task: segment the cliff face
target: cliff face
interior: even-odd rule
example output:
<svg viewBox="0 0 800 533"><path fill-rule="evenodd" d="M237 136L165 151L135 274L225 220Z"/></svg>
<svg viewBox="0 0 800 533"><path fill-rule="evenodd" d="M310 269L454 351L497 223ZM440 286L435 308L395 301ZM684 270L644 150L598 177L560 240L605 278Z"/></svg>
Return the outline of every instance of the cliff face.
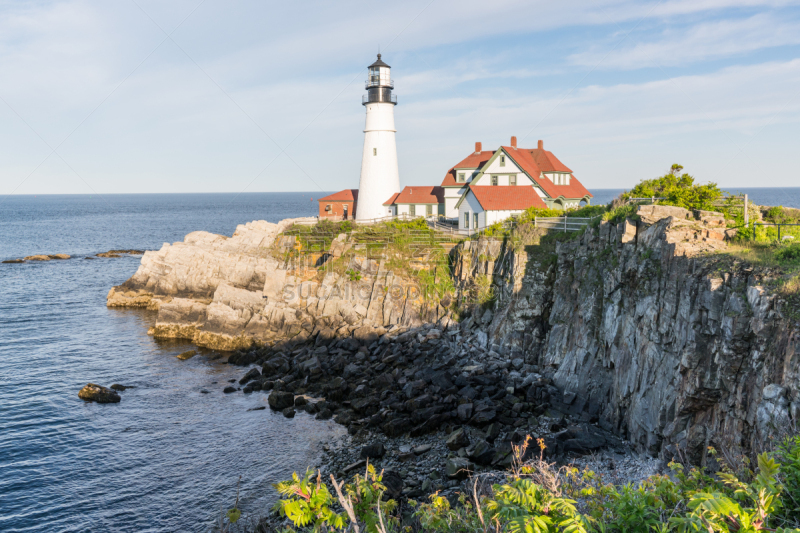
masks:
<svg viewBox="0 0 800 533"><path fill-rule="evenodd" d="M279 234L299 219L289 219L276 224L258 221L239 226L231 238L204 232L192 232L181 242L164 245L161 250L146 252L136 273L123 284L110 290L106 301L109 307L145 307L158 311L158 318L150 333L157 337L189 339L198 345L228 351L278 343L301 343L318 336L363 338L380 335L395 326L414 326L426 322L448 321L446 310L423 299L413 281L395 275L384 267L384 261L359 258L350 266L353 276L328 272L323 274L312 266L282 261L271 253ZM346 241L336 240L331 255L338 257L346 246Z"/></svg>
<svg viewBox="0 0 800 533"><path fill-rule="evenodd" d="M200 232L189 234L184 241L145 254L137 274L108 294L108 305L147 307L158 310L154 336L187 338L199 345L228 350L314 341L318 346L351 336L366 346L383 334L434 322L455 339L453 372L468 375L483 371L500 385L528 389L528 400L580 416L632 441L642 451L668 459L684 453L694 463L705 463L707 447L752 450L800 417L800 356L798 352L798 326L781 297L769 288L772 274L717 253L725 248L724 219L710 212L694 217L683 209L646 206L640 210L640 222L604 223L556 246L552 254L538 247L488 240L465 242L453 252L453 271L463 295L488 288L489 279L495 283L494 296L454 329L446 308L421 297L415 281L390 273L382 258L354 257L345 274L283 261L274 252L277 237L295 221L272 224L261 221L240 226L231 238ZM331 247L329 257L338 258L352 246L343 235ZM293 246L292 238L278 242L287 250Z"/></svg>
<svg viewBox="0 0 800 533"><path fill-rule="evenodd" d="M561 392L550 402L561 408L597 421L600 425L634 442L640 450L669 459L683 452L695 463L705 462L707 447L751 450L795 420L800 413L800 355L798 351L798 324L786 316L786 302L768 290L769 272L761 272L720 255L707 254L725 247L718 221L712 214L688 221L688 212L681 210L659 221L661 213L642 217L644 223L602 224L576 240L558 244L555 262L546 267L538 257L511 250L485 254L484 260L459 260L463 280L483 271L494 275L499 301L488 329L495 345L503 346L509 359L521 357L554 382Z"/></svg>

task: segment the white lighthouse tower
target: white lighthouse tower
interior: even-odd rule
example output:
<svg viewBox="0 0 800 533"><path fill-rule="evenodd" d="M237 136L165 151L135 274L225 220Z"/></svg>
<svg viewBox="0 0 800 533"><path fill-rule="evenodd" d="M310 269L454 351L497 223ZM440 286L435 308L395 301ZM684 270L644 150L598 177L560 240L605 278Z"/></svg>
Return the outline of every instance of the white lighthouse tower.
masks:
<svg viewBox="0 0 800 533"><path fill-rule="evenodd" d="M363 221L389 216L390 210L383 205L391 196L400 191L398 166L395 137L394 108L397 102L396 96L392 95L393 83L390 74L390 66L383 62L379 53L376 61L369 66L369 72L366 84L367 94L363 96L362 103L366 108L365 136L356 214L356 221Z"/></svg>

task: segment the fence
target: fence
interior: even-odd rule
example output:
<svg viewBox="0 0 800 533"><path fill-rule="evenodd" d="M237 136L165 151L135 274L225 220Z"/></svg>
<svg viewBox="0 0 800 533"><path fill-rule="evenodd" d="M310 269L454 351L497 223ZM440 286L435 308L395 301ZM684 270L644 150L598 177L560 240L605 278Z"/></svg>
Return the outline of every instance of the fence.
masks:
<svg viewBox="0 0 800 533"><path fill-rule="evenodd" d="M777 241L790 240L800 240L800 224L778 223L753 222L753 239L758 239L757 229L759 226L764 227L765 231L764 232L763 238L767 240L771 240L771 234L776 232L769 232L769 227L777 227ZM782 237L782 227L791 227L788 231L784 230L785 233ZM794 227L799 229L792 231Z"/></svg>
<svg viewBox="0 0 800 533"><path fill-rule="evenodd" d="M535 227L546 229L552 229L561 230L565 232L574 231L580 231L590 224L592 220L599 218L599 216L587 218L581 217L566 217L534 217L534 223Z"/></svg>

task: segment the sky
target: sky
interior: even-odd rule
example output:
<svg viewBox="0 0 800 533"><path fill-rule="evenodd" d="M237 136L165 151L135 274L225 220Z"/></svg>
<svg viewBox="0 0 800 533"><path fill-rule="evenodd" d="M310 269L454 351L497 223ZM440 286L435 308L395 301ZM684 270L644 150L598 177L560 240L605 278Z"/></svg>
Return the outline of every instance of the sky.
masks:
<svg viewBox="0 0 800 533"><path fill-rule="evenodd" d="M361 103L367 69L379 50L392 71L398 103L395 112L401 185L434 185L481 140L485 150L508 144L514 134L522 147L535 147L539 139L589 188L624 188L664 173L676 162L702 182L713 181L734 193L737 187L800 187L800 0L646 0L538 1L496 0L312 1L164 0L78 1L0 1L0 198L12 194L110 194L114 193L328 191L358 187L365 111Z"/></svg>

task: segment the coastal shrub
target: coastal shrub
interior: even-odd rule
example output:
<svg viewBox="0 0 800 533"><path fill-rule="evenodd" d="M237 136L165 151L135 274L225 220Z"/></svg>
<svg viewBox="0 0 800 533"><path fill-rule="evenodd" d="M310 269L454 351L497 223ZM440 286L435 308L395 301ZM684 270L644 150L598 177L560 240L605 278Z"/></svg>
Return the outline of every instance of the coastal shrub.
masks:
<svg viewBox="0 0 800 533"><path fill-rule="evenodd" d="M780 467L780 481L784 488L783 509L779 516L794 527L800 527L800 436L796 435L784 439L776 448L775 457Z"/></svg>
<svg viewBox="0 0 800 533"><path fill-rule="evenodd" d="M578 217L589 218L598 217L604 215L608 209L606 205L588 205L583 207L569 210L566 214L567 217Z"/></svg>
<svg viewBox="0 0 800 533"><path fill-rule="evenodd" d="M781 245L775 253L775 257L779 262L790 265L795 264L800 264L800 242L782 246Z"/></svg>
<svg viewBox="0 0 800 533"><path fill-rule="evenodd" d="M665 198L659 203L691 209L710 210L715 210L714 202L720 199L724 193L716 183L699 184L695 182L695 178L687 173L680 174L684 167L678 164L674 164L668 173L658 178L643 180L629 191L620 195L623 200L631 198Z"/></svg>
<svg viewBox="0 0 800 533"><path fill-rule="evenodd" d="M457 503L437 493L422 502L407 500L414 516L406 514L401 526L399 507L394 500L382 501L386 489L379 475L371 465L364 476L357 475L349 484L338 483L332 478L337 495L333 496L318 474L315 481L310 470L302 479L295 474L293 480L276 485L285 498L274 507L302 531L341 531L346 529L380 533L418 532L443 533L527 532L534 533L636 533L665 532L753 533L764 531L783 533L800 533L796 527L800 518L800 437L794 436L783 440L774 452L757 456L755 471L750 471L746 461L735 468L721 459L722 470L712 477L700 469L670 462L672 475L654 475L635 484L616 485L603 482L601 477L588 469L581 471L573 467L558 467L543 460L544 443L540 441L541 452L538 457L523 461L528 439L521 446L514 446L512 467L500 481L480 488L481 476L473 477L468 490L458 495ZM339 514L333 507L346 509Z"/></svg>
<svg viewBox="0 0 800 533"><path fill-rule="evenodd" d="M800 209L786 208L782 206L774 206L769 208L763 212L763 218L765 222L780 224L800 224Z"/></svg>
<svg viewBox="0 0 800 533"><path fill-rule="evenodd" d="M284 481L273 485L279 494L286 498L278 501L272 509L281 516L286 517L296 526L309 527L315 533L321 531L323 527L335 529L343 529L347 522L347 513L335 513L331 508L334 500L326 484L322 482L321 473L317 473L316 480L311 480L314 472L308 469L302 478L295 472L291 481Z"/></svg>

